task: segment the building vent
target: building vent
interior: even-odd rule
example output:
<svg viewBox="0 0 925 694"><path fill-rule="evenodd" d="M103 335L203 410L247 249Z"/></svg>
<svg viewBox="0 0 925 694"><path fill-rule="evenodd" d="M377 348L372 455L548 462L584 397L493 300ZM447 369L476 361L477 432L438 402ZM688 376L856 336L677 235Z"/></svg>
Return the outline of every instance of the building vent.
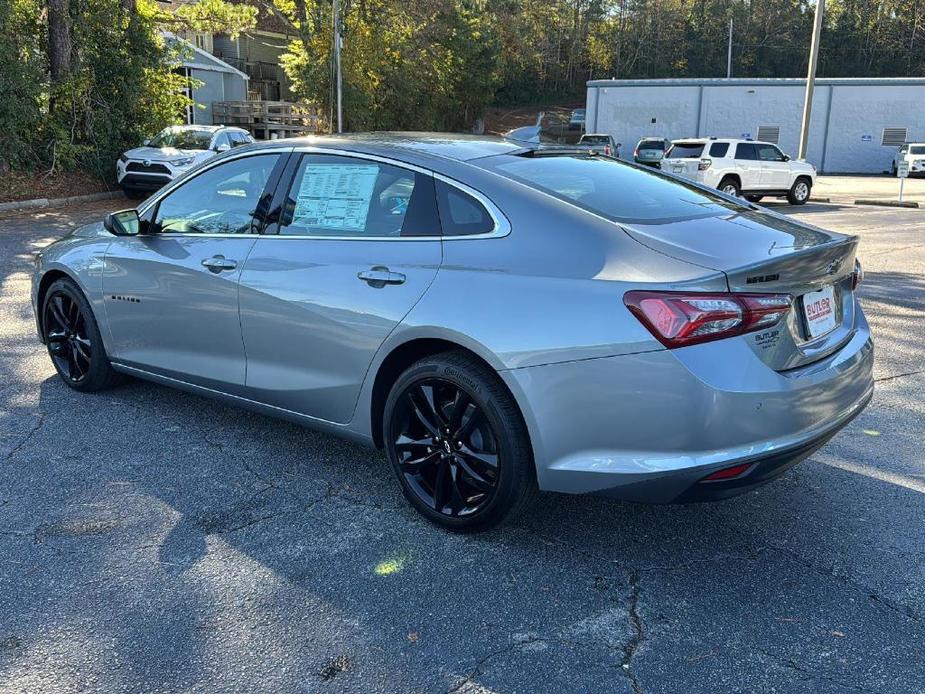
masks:
<svg viewBox="0 0 925 694"><path fill-rule="evenodd" d="M907 133L907 128L903 127L889 127L883 129L882 136L881 145L884 146L898 147L906 143Z"/></svg>
<svg viewBox="0 0 925 694"><path fill-rule="evenodd" d="M780 133L780 126L761 125L758 127L757 140L770 143L777 144L779 143Z"/></svg>

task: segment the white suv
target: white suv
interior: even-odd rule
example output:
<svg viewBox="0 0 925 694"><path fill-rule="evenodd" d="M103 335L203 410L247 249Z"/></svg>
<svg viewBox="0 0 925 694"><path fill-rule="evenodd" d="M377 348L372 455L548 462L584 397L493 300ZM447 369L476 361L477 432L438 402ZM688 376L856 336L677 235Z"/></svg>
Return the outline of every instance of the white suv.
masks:
<svg viewBox="0 0 925 694"><path fill-rule="evenodd" d="M700 138L673 141L672 146L660 163L660 168L670 173L686 177L734 196L743 196L751 202L758 202L765 196L786 197L791 204L802 205L809 199L816 175L815 167L802 160L793 160L774 144L747 140L723 138Z"/></svg>
<svg viewBox="0 0 925 694"><path fill-rule="evenodd" d="M123 152L116 165L117 181L128 197L138 197L157 190L194 166L233 147L254 142L254 138L245 130L235 127L194 125L165 127L153 140L145 140L143 146Z"/></svg>
<svg viewBox="0 0 925 694"><path fill-rule="evenodd" d="M908 164L909 175L925 174L925 143L907 143L902 146L895 155L891 168L892 175L898 176L898 165L900 161L905 160Z"/></svg>

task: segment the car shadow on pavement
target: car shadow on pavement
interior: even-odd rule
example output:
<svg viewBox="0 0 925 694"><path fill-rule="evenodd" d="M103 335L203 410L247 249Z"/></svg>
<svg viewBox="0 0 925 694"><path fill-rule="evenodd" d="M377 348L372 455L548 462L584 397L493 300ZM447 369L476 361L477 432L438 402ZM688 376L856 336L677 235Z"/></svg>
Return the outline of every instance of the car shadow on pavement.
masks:
<svg viewBox="0 0 925 694"><path fill-rule="evenodd" d="M235 686L276 690L320 686L336 676L341 690L358 691L376 681L387 691L444 691L467 682L503 691L526 681L538 684L531 691L590 691L659 688L669 692L725 667L753 683L772 683L791 690L808 680L850 682L876 690L895 683L924 687L920 529L925 497L913 474L877 475L877 448L890 436L897 451L917 444L895 432L914 432L915 410L893 412L890 432L869 411L818 454L769 486L723 503L650 507L598 498L543 494L535 507L516 523L480 536L453 535L433 527L406 506L383 455L331 437L202 398L138 381L95 395L77 394L52 376L40 384L41 427L11 455L0 475L8 569L0 575L7 601L1 625L21 645L0 653L0 678L18 676L53 651L59 668L90 662L103 687L126 682L180 690L236 672ZM868 655L886 637L892 646L873 667Z"/></svg>

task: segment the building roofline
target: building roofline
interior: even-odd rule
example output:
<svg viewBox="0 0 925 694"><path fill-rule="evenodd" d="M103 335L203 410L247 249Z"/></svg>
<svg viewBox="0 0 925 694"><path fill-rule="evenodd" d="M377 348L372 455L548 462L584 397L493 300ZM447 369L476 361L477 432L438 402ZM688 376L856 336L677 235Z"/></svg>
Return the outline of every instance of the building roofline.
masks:
<svg viewBox="0 0 925 694"><path fill-rule="evenodd" d="M586 83L589 88L610 87L665 86L804 86L806 78L666 78L662 79L608 79L590 80ZM883 78L816 78L815 83L821 86L925 86L925 77L887 77Z"/></svg>
<svg viewBox="0 0 925 694"><path fill-rule="evenodd" d="M208 71L223 72L237 75L241 77L246 81L250 79L248 75L228 64L221 59L196 46L189 41L170 32L164 31L164 35L170 40L181 43L193 50L194 56L200 56L205 58L205 62L197 62L184 58L181 63L182 66L196 69L200 69Z"/></svg>

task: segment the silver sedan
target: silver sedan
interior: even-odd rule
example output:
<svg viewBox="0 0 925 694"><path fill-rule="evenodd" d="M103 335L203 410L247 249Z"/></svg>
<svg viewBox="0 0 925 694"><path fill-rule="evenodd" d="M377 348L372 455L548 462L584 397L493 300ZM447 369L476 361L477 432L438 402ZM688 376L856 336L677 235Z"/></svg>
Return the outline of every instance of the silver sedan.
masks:
<svg viewBox="0 0 925 694"><path fill-rule="evenodd" d="M863 276L856 255L858 239L822 230L656 171L590 153L485 138L422 134L377 134L271 142L235 149L197 167L139 206L78 230L41 251L37 259L32 295L38 331L61 378L76 391L98 391L129 375L213 397L384 448L408 501L429 519L455 531L491 528L524 508L538 490L601 494L644 502L683 502L723 498L765 483L812 453L860 412L872 396L873 343L855 291Z"/></svg>

